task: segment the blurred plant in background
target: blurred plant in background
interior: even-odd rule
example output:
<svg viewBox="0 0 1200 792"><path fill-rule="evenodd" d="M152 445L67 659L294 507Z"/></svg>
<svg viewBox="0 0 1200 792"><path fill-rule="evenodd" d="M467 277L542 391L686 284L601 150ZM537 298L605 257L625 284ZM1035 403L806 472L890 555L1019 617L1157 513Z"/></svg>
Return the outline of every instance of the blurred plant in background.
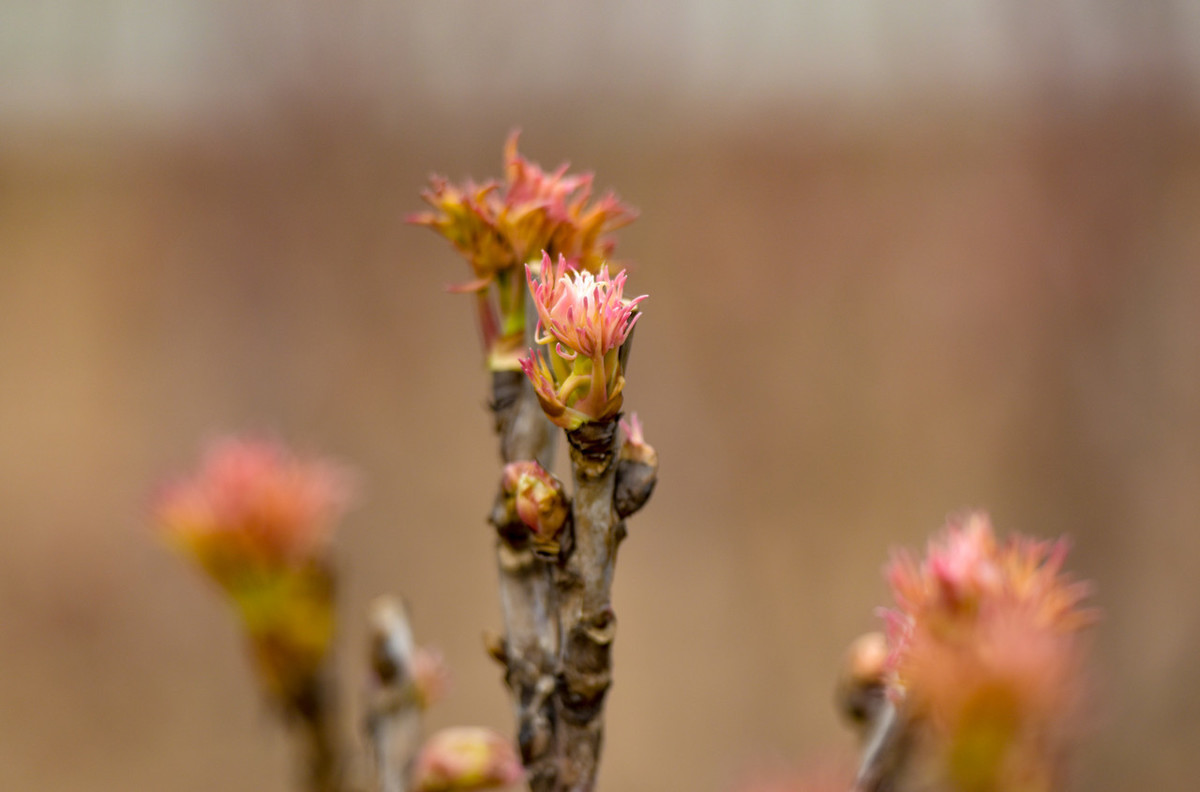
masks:
<svg viewBox="0 0 1200 792"><path fill-rule="evenodd" d="M197 472L164 488L154 508L163 537L201 567L230 598L249 638L259 676L266 693L283 708L301 710L334 636L334 600L335 578L331 554L332 529L351 499L350 474L343 468L328 461L300 459L275 441L231 438L214 443L205 454Z"/></svg>
<svg viewBox="0 0 1200 792"><path fill-rule="evenodd" d="M1095 620L1095 613L1080 606L1090 589L1061 571L1067 552L1066 541L1044 542L1017 535L999 543L987 515L976 511L952 520L931 542L922 561L905 551L895 553L886 570L897 608L886 612L886 656L877 636L866 636L854 645L850 657L849 684L843 687L843 705L854 718L872 722L858 784L860 789L944 789L959 792L1049 792L1066 788L1071 751L1079 736L1087 686L1085 628Z"/></svg>

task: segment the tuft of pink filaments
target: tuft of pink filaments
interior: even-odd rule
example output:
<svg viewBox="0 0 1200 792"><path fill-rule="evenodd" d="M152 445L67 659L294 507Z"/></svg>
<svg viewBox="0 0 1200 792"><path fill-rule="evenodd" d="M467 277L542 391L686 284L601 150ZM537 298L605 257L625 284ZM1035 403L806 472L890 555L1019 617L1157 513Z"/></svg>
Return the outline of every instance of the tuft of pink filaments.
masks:
<svg viewBox="0 0 1200 792"><path fill-rule="evenodd" d="M627 275L623 270L611 279L606 264L596 276L585 270L573 269L565 258L561 257L556 265L544 253L540 276L535 276L533 269L526 266L527 278L539 319L535 341L540 344L557 343L556 350L560 356L569 360L580 354L587 358L602 357L624 343L640 316L635 307L647 297L643 295L627 301L623 299L623 290Z"/></svg>
<svg viewBox="0 0 1200 792"><path fill-rule="evenodd" d="M229 559L239 557L246 562L267 565L297 565L321 556L328 546L334 524L351 501L353 489L350 474L339 465L322 459L301 459L277 442L252 438L226 438L213 443L204 454L197 472L165 486L153 507L160 529L168 538L201 557L202 562L214 553Z"/></svg>
<svg viewBox="0 0 1200 792"><path fill-rule="evenodd" d="M527 280L539 318L534 340L544 349L539 353L533 350L519 361L549 419L565 429L575 429L584 422L610 419L619 412L624 379L618 353L640 317L638 306L647 296L626 300L623 295L626 275L623 271L611 278L605 265L598 274L576 269L561 255L557 264L544 254L539 273L527 266Z"/></svg>
<svg viewBox="0 0 1200 792"><path fill-rule="evenodd" d="M886 666L891 696L933 735L930 745L937 746L941 771L959 788L1017 788L1043 792L1057 788L1064 771L1064 757L1078 727L1085 688L1083 628L1094 622L1095 613L1080 606L1089 589L1062 572L1068 546L1064 540L1049 542L1016 536L999 543L987 515L976 511L951 520L942 533L932 540L922 561L905 552L895 553L885 572L898 608L884 613L890 652Z"/></svg>

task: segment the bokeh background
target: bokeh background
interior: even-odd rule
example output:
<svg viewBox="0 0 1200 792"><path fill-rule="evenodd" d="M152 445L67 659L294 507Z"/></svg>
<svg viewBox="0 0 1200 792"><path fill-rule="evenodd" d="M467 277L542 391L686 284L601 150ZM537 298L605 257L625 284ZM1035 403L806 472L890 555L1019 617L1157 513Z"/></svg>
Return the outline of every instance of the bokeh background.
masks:
<svg viewBox="0 0 1200 792"><path fill-rule="evenodd" d="M156 482L193 464L202 442L227 431L265 431L356 465L365 501L344 523L341 661L347 734L356 733L366 602L384 590L409 598L419 639L444 649L457 681L430 724L480 723L511 731L509 705L480 637L500 625L487 512L499 467L469 302L443 291L467 271L443 241L403 222L431 170L457 178L499 176L503 138L520 126L523 152L548 167L567 159L642 210L619 240L635 293L649 293L626 394L663 458L659 490L623 545L615 593L620 622L602 789L721 791L762 754L799 761L851 750L830 702L842 650L886 600L879 569L892 546L921 544L952 510L986 507L1000 529L1072 537L1072 570L1097 583L1096 707L1079 763L1079 790L1193 790L1200 767L1200 49L1200 6L1187 0L920 0L825 0L811 3L289 2L6 0L0 4L0 790L288 790L291 750L254 693L232 619L207 584L155 540L145 509Z"/></svg>

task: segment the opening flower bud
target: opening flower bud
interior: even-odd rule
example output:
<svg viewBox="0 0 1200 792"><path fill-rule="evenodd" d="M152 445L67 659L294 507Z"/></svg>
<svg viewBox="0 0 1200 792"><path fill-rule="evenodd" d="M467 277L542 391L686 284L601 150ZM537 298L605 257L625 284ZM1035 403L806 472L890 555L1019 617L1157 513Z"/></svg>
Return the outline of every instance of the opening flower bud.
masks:
<svg viewBox="0 0 1200 792"><path fill-rule="evenodd" d="M506 465L503 476L506 497L511 497L516 515L531 531L530 538L534 551L540 555L550 557L557 556L561 549L560 536L570 514L570 505L561 482L534 461L520 461Z"/></svg>

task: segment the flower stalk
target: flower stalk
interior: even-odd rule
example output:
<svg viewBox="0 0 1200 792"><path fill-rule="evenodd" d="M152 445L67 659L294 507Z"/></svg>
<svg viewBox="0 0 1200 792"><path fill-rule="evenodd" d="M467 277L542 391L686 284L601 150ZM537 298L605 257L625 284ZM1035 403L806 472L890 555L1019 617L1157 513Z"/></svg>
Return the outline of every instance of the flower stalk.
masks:
<svg viewBox="0 0 1200 792"><path fill-rule="evenodd" d="M1041 542L1018 536L999 542L985 513L971 513L955 519L931 542L924 560L903 552L894 555L886 573L898 607L885 613L888 656L881 669L888 697L871 724L856 789L865 792L897 788L901 778L919 777L944 788L974 792L1052 792L1063 787L1065 760L1076 732L1085 679L1082 630L1095 619L1093 612L1080 606L1089 589L1061 572L1067 549L1065 541Z"/></svg>
<svg viewBox="0 0 1200 792"><path fill-rule="evenodd" d="M565 166L548 173L519 155L515 133L505 147L505 182L455 186L435 177L423 197L435 210L410 218L443 234L470 263L475 279L456 290L474 292L492 385L491 407L505 470L489 519L496 531L504 637L490 642L489 651L503 666L518 714L517 740L531 790L539 792L593 789L603 731L603 701L611 681L610 652L615 626L610 595L616 549L625 532L622 520L644 505L656 480L657 459L651 448L640 440L623 448L617 438L629 341L643 298L624 299L625 272L610 276L607 262L614 246L609 233L633 220L635 214L610 193L592 202L592 174L569 175ZM573 496L548 474L556 438L549 423L566 430L571 452ZM520 358L520 348L537 347Z"/></svg>
<svg viewBox="0 0 1200 792"><path fill-rule="evenodd" d="M618 424L615 418L600 422L588 422L568 432L574 486L573 523L573 549L557 573L561 643L561 669L558 687L559 718L558 747L562 763L559 789L582 792L594 789L603 738L605 698L612 682L611 649L616 630L616 616L611 604L611 590L618 547L625 535L625 525L617 514L615 503Z"/></svg>
<svg viewBox="0 0 1200 792"><path fill-rule="evenodd" d="M556 744L560 791L589 792L595 785L603 739L604 702L612 681L611 650L617 622L611 603L611 590L618 546L626 534L623 519L646 502L656 480L657 456L644 439L636 416L627 427L628 441L621 445L619 427L630 335L640 316L638 306L645 296L627 300L623 295L626 272L611 276L604 265L596 273L575 267L561 256L556 264L545 254L539 268L526 267L529 286L538 318L534 339L539 346L520 361L548 419L566 431L574 486L568 546L555 568L560 641L558 660ZM624 482L618 497L618 478Z"/></svg>
<svg viewBox="0 0 1200 792"><path fill-rule="evenodd" d="M512 694L517 716L517 741L528 782L533 792L548 792L556 788L557 768L553 754L555 721L554 694L559 629L555 611L555 595L550 562L536 555L530 527L522 521L516 507L514 494L503 481L489 520L498 533L496 546L501 608L505 630L504 635L492 653L505 669L505 682ZM505 435L501 441L502 449L519 448L529 443L528 435ZM516 404L536 405L526 387ZM503 421L508 427L537 426L533 422ZM549 443L539 449L541 458L549 458ZM517 461L508 465L538 464ZM539 433L549 438L549 433L539 429Z"/></svg>
<svg viewBox="0 0 1200 792"><path fill-rule="evenodd" d="M258 679L268 698L289 723L300 727L306 787L312 792L335 792L341 787L341 746L336 732L335 699L327 659L335 628L334 593L336 584L331 551L332 527L350 500L349 476L338 466L325 461L299 459L281 445L268 441L232 438L214 444L205 455L197 472L170 485L158 497L154 514L165 538L198 564L229 598L246 634Z"/></svg>

